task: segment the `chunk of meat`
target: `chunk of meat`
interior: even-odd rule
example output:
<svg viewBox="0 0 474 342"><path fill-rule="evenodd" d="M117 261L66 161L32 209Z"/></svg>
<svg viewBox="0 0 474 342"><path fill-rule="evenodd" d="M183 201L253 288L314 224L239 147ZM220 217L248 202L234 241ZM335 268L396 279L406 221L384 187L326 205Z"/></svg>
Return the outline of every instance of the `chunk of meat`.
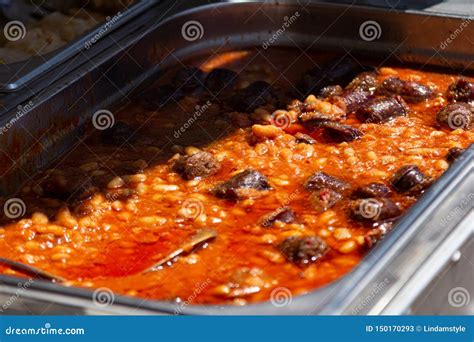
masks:
<svg viewBox="0 0 474 342"><path fill-rule="evenodd" d="M324 99L335 96L339 96L343 94L344 91L342 87L338 85L328 85L330 86L326 86L321 89L317 97L321 99Z"/></svg>
<svg viewBox="0 0 474 342"><path fill-rule="evenodd" d="M397 97L381 97L370 100L357 110L356 114L358 119L363 122L368 123L380 123L388 121L396 117L405 116L408 112L408 108L406 104L401 97L395 96Z"/></svg>
<svg viewBox="0 0 474 342"><path fill-rule="evenodd" d="M340 193L344 192L350 188L349 184L333 176L327 174L323 172L316 172L307 179L304 185L305 188L310 191L314 191L324 189L324 188L331 189Z"/></svg>
<svg viewBox="0 0 474 342"><path fill-rule="evenodd" d="M346 90L352 90L359 89L369 93L369 94L373 94L377 87L377 73L372 71L373 72L365 72L361 73L358 75L347 85Z"/></svg>
<svg viewBox="0 0 474 342"><path fill-rule="evenodd" d="M192 91L202 86L204 82L205 74L203 71L198 68L194 67L184 67L177 72L174 76L171 83L172 83L173 88L177 89L181 89L182 91L187 93Z"/></svg>
<svg viewBox="0 0 474 342"><path fill-rule="evenodd" d="M351 217L355 220L363 222L377 223L382 221L393 220L399 217L402 212L399 206L394 202L388 198L366 198L362 199L353 200L350 205Z"/></svg>
<svg viewBox="0 0 474 342"><path fill-rule="evenodd" d="M260 221L260 225L264 227L270 227L277 221L285 223L290 223L294 222L295 218L295 214L293 210L291 208L287 207L281 207L276 210L268 215L267 215Z"/></svg>
<svg viewBox="0 0 474 342"><path fill-rule="evenodd" d="M464 102L474 102L474 83L462 78L460 78L448 87L446 94L446 96L449 101Z"/></svg>
<svg viewBox="0 0 474 342"><path fill-rule="evenodd" d="M296 142L300 143L311 144L309 145L315 144L318 142L310 136L306 134L299 132L295 134Z"/></svg>
<svg viewBox="0 0 474 342"><path fill-rule="evenodd" d="M103 144L117 145L119 146L128 142L131 142L135 140L135 132L126 122L118 121L111 127L102 131L100 137Z"/></svg>
<svg viewBox="0 0 474 342"><path fill-rule="evenodd" d="M402 193L415 193L419 192L425 188L428 184L428 180L427 178L416 165L405 165L398 170L392 178L391 183L393 187L397 192Z"/></svg>
<svg viewBox="0 0 474 342"><path fill-rule="evenodd" d="M297 84L297 88L304 97L310 94L317 94L324 86L338 84L344 86L352 80L355 76L366 68L362 66L349 57L345 57L341 59L331 61L320 67L318 66L304 73L302 77Z"/></svg>
<svg viewBox="0 0 474 342"><path fill-rule="evenodd" d="M329 251L329 248L325 242L320 238L316 236L309 236L305 237L289 237L280 243L277 247L286 259L294 263L299 266L304 266L319 260Z"/></svg>
<svg viewBox="0 0 474 342"><path fill-rule="evenodd" d="M215 174L219 170L220 166L219 162L215 159L211 153L205 151L201 151L194 154L185 156L180 156L174 163L172 167L173 171L174 171L181 175L182 178L189 180L199 177L206 177Z"/></svg>
<svg viewBox="0 0 474 342"><path fill-rule="evenodd" d="M227 181L216 186L213 190L214 195L220 198L232 200L239 200L245 198L258 197L262 195L262 192L272 189L266 177L256 170L248 169L234 176Z"/></svg>
<svg viewBox="0 0 474 342"><path fill-rule="evenodd" d="M330 141L341 143L339 142L348 142L359 139L363 136L362 132L356 128L351 126L333 122L325 122L320 125L323 130L323 134L324 138Z"/></svg>
<svg viewBox="0 0 474 342"><path fill-rule="evenodd" d="M333 206L344 197L338 192L328 188L322 188L324 189L317 190L311 193L310 198L310 202L312 206L316 212L321 213L326 211Z"/></svg>
<svg viewBox="0 0 474 342"><path fill-rule="evenodd" d="M449 149L449 150L445 158L447 161L451 163L461 156L461 154L466 150L464 149L456 147Z"/></svg>
<svg viewBox="0 0 474 342"><path fill-rule="evenodd" d="M437 114L437 122L442 126L453 130L461 128L461 129L468 130L472 128L474 124L474 106L467 103L458 102L449 104L440 110Z"/></svg>
<svg viewBox="0 0 474 342"><path fill-rule="evenodd" d="M331 121L340 121L346 116L346 112L338 106L326 101L322 101L317 99L308 103L303 103L298 101L294 101L289 108L291 110L296 110L298 114L298 119L301 123L306 124L318 124L322 122Z"/></svg>
<svg viewBox="0 0 474 342"><path fill-rule="evenodd" d="M385 185L381 183L377 183L373 182L375 183L370 183L366 185L361 186L354 190L352 194L353 199L354 198L374 198L387 197L391 192L390 188Z"/></svg>
<svg viewBox="0 0 474 342"><path fill-rule="evenodd" d="M205 84L206 88L213 93L219 93L226 90L233 88L236 82L237 78L237 73L231 70L222 68L218 68L211 71L208 75L206 79Z"/></svg>
<svg viewBox="0 0 474 342"><path fill-rule="evenodd" d="M371 96L370 92L364 90L360 88L356 88L356 89L344 91L341 95L332 97L327 100L340 107L343 111L347 113L351 113L356 111L364 104L369 100Z"/></svg>
<svg viewBox="0 0 474 342"><path fill-rule="evenodd" d="M234 110L242 112L253 112L257 108L271 102L277 101L277 99L271 86L271 85L266 82L262 81L256 81L247 87L236 92L236 94L230 98L229 104Z"/></svg>
<svg viewBox="0 0 474 342"><path fill-rule="evenodd" d="M385 80L377 90L378 95L399 95L408 102L413 103L417 103L423 101L432 97L434 93L433 93L432 89L420 83L412 81L404 81L396 77L390 77Z"/></svg>

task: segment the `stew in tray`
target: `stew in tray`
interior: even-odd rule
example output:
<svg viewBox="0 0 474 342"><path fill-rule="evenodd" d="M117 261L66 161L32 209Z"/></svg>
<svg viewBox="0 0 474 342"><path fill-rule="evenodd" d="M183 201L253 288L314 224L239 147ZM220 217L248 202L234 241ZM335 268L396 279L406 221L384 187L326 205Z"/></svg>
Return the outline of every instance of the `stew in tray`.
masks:
<svg viewBox="0 0 474 342"><path fill-rule="evenodd" d="M33 177L15 196L25 202L26 214L14 220L4 216L0 230L0 256L27 264L64 278L66 285L90 288L107 288L119 294L187 303L215 303L241 305L271 299L280 288L296 296L325 285L346 274L396 225L396 221L474 140L474 78L392 65L364 64L354 57L315 53L302 56L297 52L276 49L228 52L201 59L169 71L134 101L117 111L96 113L87 132L74 147L48 169ZM17 269L0 265L2 274L32 276Z"/></svg>

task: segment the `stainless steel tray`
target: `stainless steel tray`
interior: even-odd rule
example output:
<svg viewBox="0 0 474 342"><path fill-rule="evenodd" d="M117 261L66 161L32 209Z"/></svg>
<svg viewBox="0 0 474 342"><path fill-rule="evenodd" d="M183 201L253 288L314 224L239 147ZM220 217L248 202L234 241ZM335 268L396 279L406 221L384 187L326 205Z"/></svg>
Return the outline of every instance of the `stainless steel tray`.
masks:
<svg viewBox="0 0 474 342"><path fill-rule="evenodd" d="M157 6L143 17L151 26L130 36L120 48L116 46L105 51L72 75L68 75L37 96L28 113L20 118L22 125L16 124L0 137L6 152L14 148L19 158L14 172L2 176L1 190L5 193L16 188L29 173L42 167L71 146L80 134L82 125L96 110L117 108L129 101L129 95L136 87L159 74L160 70L175 64L177 60L205 54L218 47L222 50L253 46L260 46L280 28L284 17L299 11L302 16L275 42L275 46L293 46L301 49L312 48L338 50L371 56L390 57L405 61L460 70L466 73L474 56L461 37L439 51L432 48L440 44L439 37L444 37L461 25L463 18L446 17L359 7L308 2L293 4L251 2L210 4L206 1L180 1ZM302 296L295 297L288 306L277 308L268 302L241 307L227 306L189 306L179 312L187 314L394 314L406 312L416 296L433 278L472 233L472 225L457 225L467 213L472 210L474 145L463 155L422 197L397 224L396 228L351 272L336 282ZM17 303L28 306L35 313L39 313L51 302L65 312L93 313L102 312L121 314L158 313L175 313L176 304L160 301L144 301L138 298L116 296L113 305L99 306L93 304L91 291L35 281L21 295ZM365 41L359 34L359 27L367 20L376 21L383 32L377 40ZM190 42L181 36L182 26L192 20L200 22L204 30L202 38ZM21 279L0 275L4 293L14 294ZM0 127L10 120L12 116L1 116ZM48 147L44 150L34 150L39 141ZM157 14L167 13L167 19L157 22ZM467 36L473 36L474 29L468 26L464 31ZM246 25L242 27L242 18L247 18ZM15 136L23 136L19 142ZM25 126L29 134L23 131Z"/></svg>

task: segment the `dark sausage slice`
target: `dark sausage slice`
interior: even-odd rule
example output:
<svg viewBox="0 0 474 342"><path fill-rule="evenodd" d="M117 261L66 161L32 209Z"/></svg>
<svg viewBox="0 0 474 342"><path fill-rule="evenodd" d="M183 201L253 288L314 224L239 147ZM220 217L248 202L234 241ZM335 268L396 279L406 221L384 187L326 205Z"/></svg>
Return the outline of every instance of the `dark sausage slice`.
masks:
<svg viewBox="0 0 474 342"><path fill-rule="evenodd" d="M237 73L228 69L218 68L211 71L208 75L205 81L205 85L208 90L214 93L218 93L224 90L231 89L235 85L237 77Z"/></svg>
<svg viewBox="0 0 474 342"><path fill-rule="evenodd" d="M299 143L303 143L312 145L317 143L317 141L310 136L306 134L299 132L295 134L296 141Z"/></svg>
<svg viewBox="0 0 474 342"><path fill-rule="evenodd" d="M175 75L172 80L171 85L176 89L180 89L184 92L190 92L203 85L204 80L205 76L205 73L199 69L195 67L186 67L179 70Z"/></svg>
<svg viewBox="0 0 474 342"><path fill-rule="evenodd" d="M352 90L359 89L369 93L372 94L375 90L377 86L377 73L375 72L363 72L356 76L346 88L346 90Z"/></svg>
<svg viewBox="0 0 474 342"><path fill-rule="evenodd" d="M352 194L353 199L354 198L381 198L386 197L390 194L391 190L385 185L381 183L369 183L369 184L362 186L358 187Z"/></svg>
<svg viewBox="0 0 474 342"><path fill-rule="evenodd" d="M324 188L328 188L341 193L349 189L350 188L349 184L335 177L329 175L323 172L316 172L307 179L304 186L307 190L312 191L320 190Z"/></svg>
<svg viewBox="0 0 474 342"><path fill-rule="evenodd" d="M352 59L346 56L345 58L329 62L321 67L316 67L306 72L297 84L297 87L300 93L305 97L310 94L318 94L321 89L325 86L339 84L344 86L348 83L359 73L365 69L365 67L363 67Z"/></svg>
<svg viewBox="0 0 474 342"><path fill-rule="evenodd" d="M279 208L270 214L266 216L260 221L260 225L264 227L268 227L272 226L274 222L278 221L286 223L290 223L294 222L295 218L295 214L293 210L291 208L287 207L281 207L283 208Z"/></svg>
<svg viewBox="0 0 474 342"><path fill-rule="evenodd" d="M342 87L338 85L328 85L330 86L326 86L321 89L317 97L321 99L330 98L328 97L338 96L342 95L344 91Z"/></svg>
<svg viewBox="0 0 474 342"><path fill-rule="evenodd" d="M461 155L465 150L461 148L455 147L450 149L449 150L445 158L449 163L451 163L461 156Z"/></svg>
<svg viewBox="0 0 474 342"><path fill-rule="evenodd" d="M447 91L446 96L449 101L464 102L469 102L474 101L474 83L467 80L461 78L449 86Z"/></svg>
<svg viewBox="0 0 474 342"><path fill-rule="evenodd" d="M432 97L434 92L428 87L424 85L417 82L411 81L403 81L396 77L388 77L377 90L378 95L399 95L408 102L417 103Z"/></svg>
<svg viewBox="0 0 474 342"><path fill-rule="evenodd" d="M105 144L116 145L121 145L127 142L132 142L134 139L135 132L129 125L122 121L118 121L111 127L102 131L100 135L101 142Z"/></svg>
<svg viewBox="0 0 474 342"><path fill-rule="evenodd" d="M272 189L266 177L256 170L248 169L234 176L224 183L218 185L213 189L213 193L220 198L232 200L237 200L246 198L259 196L259 193L263 191Z"/></svg>
<svg viewBox="0 0 474 342"><path fill-rule="evenodd" d="M416 165L407 165L402 167L397 171L392 179L391 183L393 187L397 192L402 193L414 193L418 192L422 190L426 187L428 182L425 176Z"/></svg>
<svg viewBox="0 0 474 342"><path fill-rule="evenodd" d="M437 114L437 121L441 126L452 129L460 129L469 130L474 124L474 107L467 103L458 102L449 104L440 110Z"/></svg>
<svg viewBox="0 0 474 342"><path fill-rule="evenodd" d="M316 236L310 236L308 237L290 237L281 242L277 247L286 258L288 260L299 266L304 266L317 261L323 257L329 250L329 248L325 242L320 238Z"/></svg>
<svg viewBox="0 0 474 342"><path fill-rule="evenodd" d="M364 199L359 199L352 201L350 207L351 213L351 217L355 220L363 222L367 222L376 223L382 221L391 220L395 219L401 215L401 210L399 206L391 200L387 198L382 198L378 199L374 198L366 198Z"/></svg>
<svg viewBox="0 0 474 342"><path fill-rule="evenodd" d="M173 163L172 170L180 174L183 179L189 180L193 179L197 177L206 177L216 173L219 170L220 166L218 162L211 153L203 151L196 153L192 155L185 156L181 156Z"/></svg>
<svg viewBox="0 0 474 342"><path fill-rule="evenodd" d="M310 202L313 208L319 213L325 212L332 207L344 197L341 194L331 189L327 188L323 188L314 192L310 195Z"/></svg>
<svg viewBox="0 0 474 342"><path fill-rule="evenodd" d="M327 100L337 105L347 113L351 113L356 111L364 104L370 99L371 95L370 93L360 88L357 88L352 90L348 90L339 96L335 96Z"/></svg>
<svg viewBox="0 0 474 342"><path fill-rule="evenodd" d="M358 129L351 126L333 122L326 122L321 124L323 130L323 134L324 138L330 141L341 143L339 142L347 142L359 139L363 136L363 133Z"/></svg>
<svg viewBox="0 0 474 342"><path fill-rule="evenodd" d="M370 100L357 110L356 114L358 119L363 122L368 123L379 123L388 121L396 117L404 116L408 113L408 109L405 103L401 97L395 96L397 97L381 97Z"/></svg>

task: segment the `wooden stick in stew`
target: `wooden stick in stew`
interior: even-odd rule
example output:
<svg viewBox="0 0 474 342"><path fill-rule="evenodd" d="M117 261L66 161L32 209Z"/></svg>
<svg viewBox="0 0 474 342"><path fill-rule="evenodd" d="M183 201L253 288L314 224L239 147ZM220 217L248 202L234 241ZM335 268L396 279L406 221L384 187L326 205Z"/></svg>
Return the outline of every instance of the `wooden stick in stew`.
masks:
<svg viewBox="0 0 474 342"><path fill-rule="evenodd" d="M176 257L184 253L189 253L194 250L197 246L201 245L205 242L211 240L217 236L217 231L210 229L202 229L192 236L190 240L186 242L180 247L161 259L156 263L142 272L145 273L157 271L160 267Z"/></svg>

